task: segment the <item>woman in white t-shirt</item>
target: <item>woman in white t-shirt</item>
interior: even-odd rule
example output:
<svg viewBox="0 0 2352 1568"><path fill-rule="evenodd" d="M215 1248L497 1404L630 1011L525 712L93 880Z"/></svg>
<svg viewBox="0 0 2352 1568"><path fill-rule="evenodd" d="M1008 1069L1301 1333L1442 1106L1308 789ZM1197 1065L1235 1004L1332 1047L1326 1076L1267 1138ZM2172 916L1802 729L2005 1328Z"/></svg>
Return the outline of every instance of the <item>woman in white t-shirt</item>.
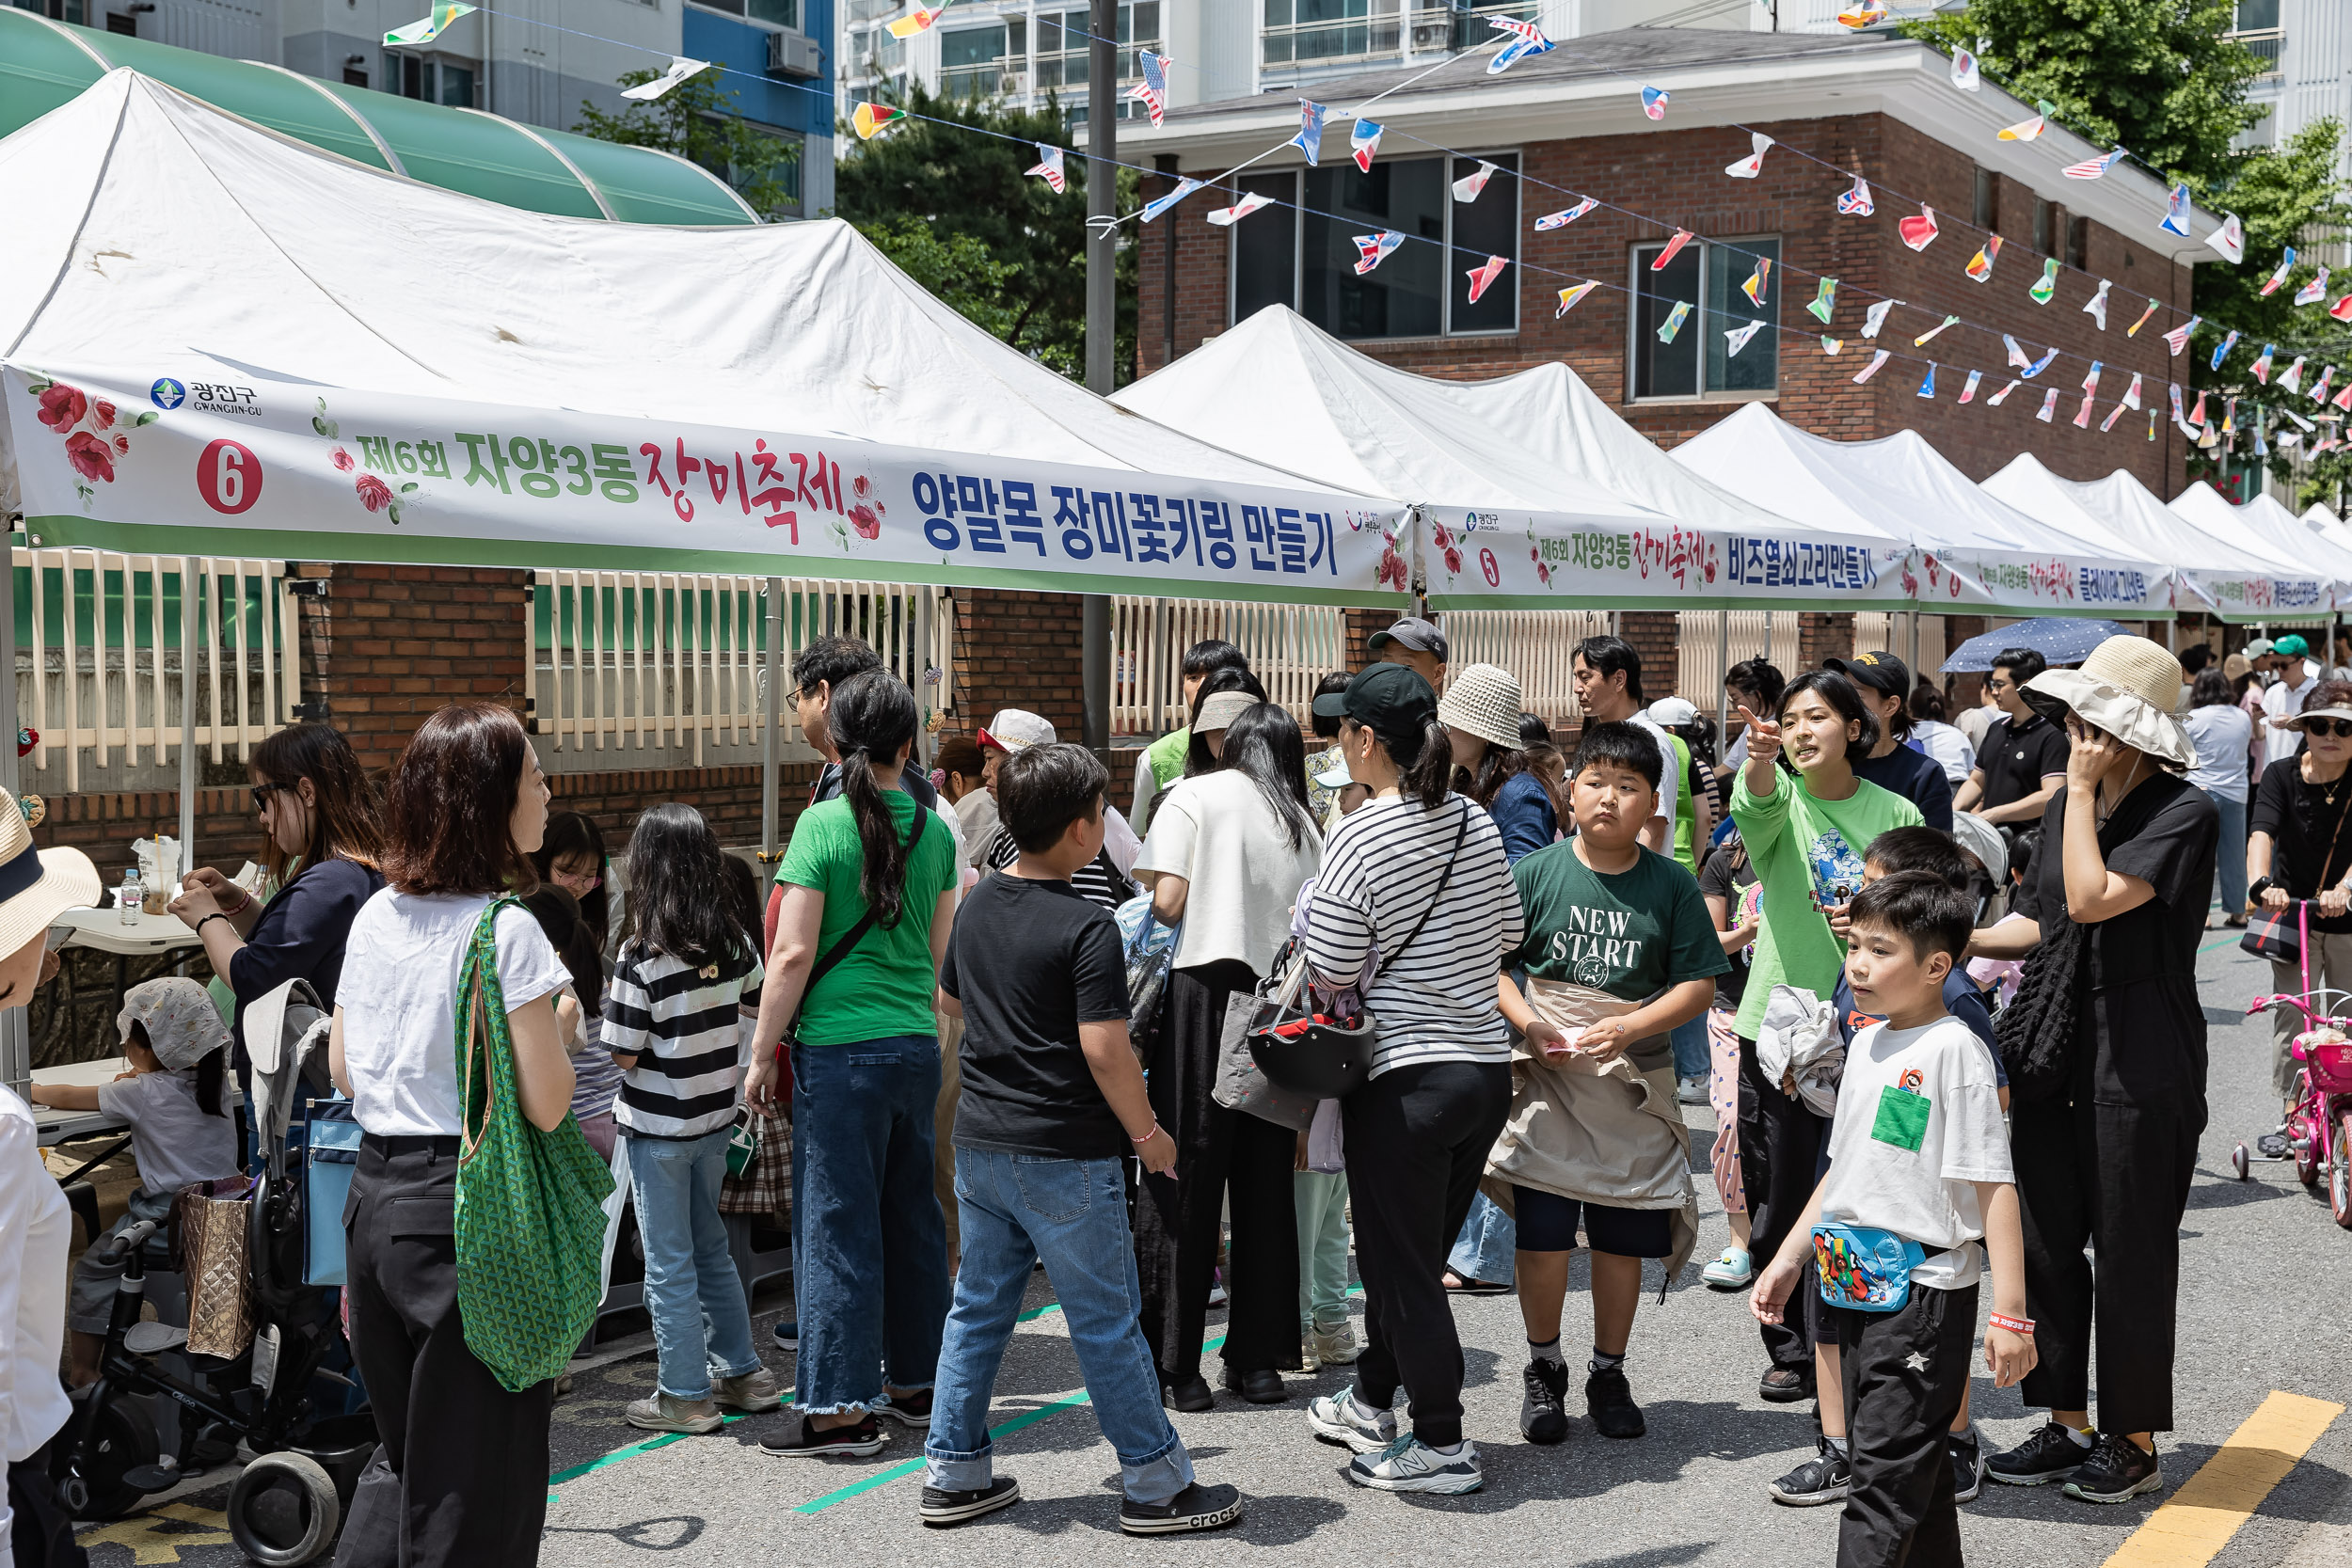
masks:
<svg viewBox="0 0 2352 1568"><path fill-rule="evenodd" d="M451 705L418 729L389 777L387 887L369 899L352 924L331 1026L330 1065L364 1134L346 1216L352 1350L369 1392L382 1447L363 1475L343 1531L347 1551L382 1552L413 1566L535 1562L544 1522L551 1383L510 1394L467 1345L458 1302L454 1211L461 1117L454 1021L461 963L491 897L532 885L529 854L540 847L548 818L548 784L514 712L492 705ZM559 1034L553 998L569 975L533 915L516 904L496 918L497 970L510 1027L521 1112L543 1132L557 1129L567 1117L575 1076Z"/></svg>
<svg viewBox="0 0 2352 1568"><path fill-rule="evenodd" d="M1320 838L1306 805L1303 737L1284 709L1236 690L1205 699L1192 729L1216 751L1216 770L1183 779L1159 801L1134 875L1152 887L1156 915L1180 929L1149 1073L1152 1107L1179 1148L1175 1180L1146 1180L1136 1206L1136 1235L1143 1294L1142 1323L1171 1402L1180 1411L1207 1409L1213 1398L1199 1368L1227 1189L1232 1220L1225 1279L1231 1312L1223 1350L1224 1386L1254 1403L1284 1399L1280 1370L1300 1369L1297 1238L1292 1200L1296 1138L1286 1128L1216 1105L1212 1097L1228 1000L1250 992L1269 972L1285 940L1299 888L1320 866Z"/></svg>

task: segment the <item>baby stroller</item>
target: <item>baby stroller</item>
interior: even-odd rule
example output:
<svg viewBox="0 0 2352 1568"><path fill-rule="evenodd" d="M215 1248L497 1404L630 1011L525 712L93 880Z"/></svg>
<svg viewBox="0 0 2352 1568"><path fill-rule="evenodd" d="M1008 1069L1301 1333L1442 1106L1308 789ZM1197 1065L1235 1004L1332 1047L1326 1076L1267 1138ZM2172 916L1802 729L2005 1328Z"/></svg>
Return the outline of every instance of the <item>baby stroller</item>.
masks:
<svg viewBox="0 0 2352 1568"><path fill-rule="evenodd" d="M221 1451L241 1444L254 1455L232 1484L226 1512L232 1538L250 1560L276 1568L312 1562L332 1548L344 1505L376 1443L372 1417L317 1409L313 1379L351 1386L326 1365L342 1344L342 1330L323 1291L306 1283L305 1180L300 1161L289 1163L288 1133L296 1103L333 1093L327 1072L327 1018L308 984L297 979L247 1009L247 1042L253 1071L249 1114L264 1160L262 1173L249 1180L215 1184L206 1196L243 1198L253 1334L233 1359L191 1354L185 1326L141 1321L149 1269L168 1267L162 1226L151 1221L126 1227L102 1256L125 1260L95 1382L72 1395L73 1413L53 1449L53 1475L61 1503L78 1518L114 1518L183 1478L165 1458L151 1404L160 1398L178 1405L185 1439L174 1462L199 1446Z"/></svg>

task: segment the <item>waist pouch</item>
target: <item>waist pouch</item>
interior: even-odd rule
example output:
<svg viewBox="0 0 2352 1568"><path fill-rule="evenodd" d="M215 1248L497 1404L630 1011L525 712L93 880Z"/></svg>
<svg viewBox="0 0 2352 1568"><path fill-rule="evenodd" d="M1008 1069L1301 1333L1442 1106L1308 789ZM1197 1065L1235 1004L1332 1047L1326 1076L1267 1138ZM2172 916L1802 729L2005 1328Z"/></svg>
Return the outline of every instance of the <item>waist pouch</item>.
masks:
<svg viewBox="0 0 2352 1568"><path fill-rule="evenodd" d="M1861 1311L1886 1312L1898 1311L1908 1302L1912 1271L1925 1260L1927 1249L1886 1229L1822 1221L1812 1227L1820 1298L1830 1306Z"/></svg>

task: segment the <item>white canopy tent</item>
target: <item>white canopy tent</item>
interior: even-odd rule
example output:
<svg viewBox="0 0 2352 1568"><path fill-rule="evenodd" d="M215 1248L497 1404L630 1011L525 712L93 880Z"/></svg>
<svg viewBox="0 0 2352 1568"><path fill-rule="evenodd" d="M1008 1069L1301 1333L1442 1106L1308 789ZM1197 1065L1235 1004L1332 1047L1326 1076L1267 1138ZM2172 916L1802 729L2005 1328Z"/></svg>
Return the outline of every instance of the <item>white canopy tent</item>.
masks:
<svg viewBox="0 0 2352 1568"><path fill-rule="evenodd" d="M2269 556L2302 562L2309 572L2328 578L2329 595L2314 603L2282 607L2270 619L2325 616L2352 594L2352 550L2314 533L2281 505L2264 495L2246 506L2233 505L2204 481L2193 482L2168 508L2207 538L2230 547L2257 549Z"/></svg>
<svg viewBox="0 0 2352 1568"><path fill-rule="evenodd" d="M1617 607L1662 599L1682 610L1740 604L1848 609L1899 606L1905 542L1874 528L1795 523L1681 468L1606 405L1564 362L1483 381L1437 380L1384 364L1337 341L1286 307L1273 306L1114 396L1114 402L1216 445L1334 484L1415 505L1421 515L1429 601L1438 609Z"/></svg>
<svg viewBox="0 0 2352 1568"><path fill-rule="evenodd" d="M2169 563L2185 591L2173 597L2176 610L2205 610L2230 620L2258 621L2290 610L2325 609L2329 601L2328 575L2314 572L2308 558L2290 558L2243 538L2230 544L2208 536L2169 510L2128 471L2117 469L2099 481L2070 481L2053 473L2030 453L2022 453L1982 484L1983 490L2025 512L2079 533L2095 529L2115 539L2137 559Z"/></svg>
<svg viewBox="0 0 2352 1568"><path fill-rule="evenodd" d="M1772 496L1788 510L1840 529L1870 528L1906 540L1921 551L1916 590L1919 605L1958 612L1983 607L2055 614L2143 617L2169 615L2168 566L2140 556L2119 537L2084 534L2024 512L1976 485L1913 430L1871 441L1839 442L1797 430L1761 403L1752 403L1675 450L1672 457L1715 483Z"/></svg>

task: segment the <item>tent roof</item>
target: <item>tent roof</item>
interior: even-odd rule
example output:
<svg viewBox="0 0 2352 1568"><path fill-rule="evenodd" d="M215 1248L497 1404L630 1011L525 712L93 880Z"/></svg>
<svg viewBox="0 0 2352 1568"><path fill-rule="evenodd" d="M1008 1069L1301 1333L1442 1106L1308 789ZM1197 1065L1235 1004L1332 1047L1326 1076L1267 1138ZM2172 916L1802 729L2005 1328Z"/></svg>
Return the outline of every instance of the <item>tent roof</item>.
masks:
<svg viewBox="0 0 2352 1568"><path fill-rule="evenodd" d="M236 60L58 22L15 8L0 8L0 137L9 135L78 95L112 69L130 67L253 122L378 169L530 211L632 223L744 225L759 221L727 183L694 164L658 150L628 147L462 108L451 108L303 75L276 65Z"/></svg>
<svg viewBox="0 0 2352 1568"><path fill-rule="evenodd" d="M2169 509L2204 535L2226 545L2249 539L2265 553L2309 563L2308 568L2328 576L2340 588L2352 587L2352 550L2313 535L2294 515L2265 495L2244 506L2233 505L2204 481L2195 482L2169 503ZM2326 604L2307 608L2325 610Z"/></svg>

